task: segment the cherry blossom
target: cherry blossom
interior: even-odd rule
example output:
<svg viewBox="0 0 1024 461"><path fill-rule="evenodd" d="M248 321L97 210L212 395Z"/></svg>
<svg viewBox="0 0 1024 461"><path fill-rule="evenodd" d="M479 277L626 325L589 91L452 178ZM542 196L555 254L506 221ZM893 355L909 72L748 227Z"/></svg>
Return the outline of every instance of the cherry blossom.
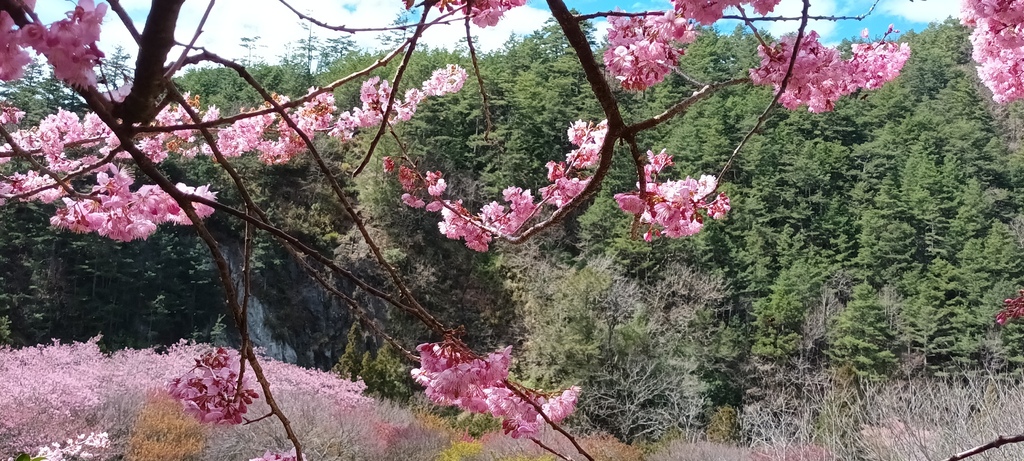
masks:
<svg viewBox="0 0 1024 461"><path fill-rule="evenodd" d="M618 79L625 90L640 91L660 82L677 65L679 57L685 52L676 46L692 42L696 39L696 32L690 21L669 10L662 15L654 15L643 17L610 17L608 21L611 27L608 33L609 46L604 55L604 62L609 71Z"/></svg>
<svg viewBox="0 0 1024 461"><path fill-rule="evenodd" d="M276 452L266 451L262 457L250 459L249 461L297 461L297 456L294 448L289 451L281 453ZM304 453L303 458L304 461L307 459Z"/></svg>
<svg viewBox="0 0 1024 461"><path fill-rule="evenodd" d="M997 314L996 319L999 324L1004 324L1010 320L1024 317L1024 290L1021 290L1017 297L1004 300L1004 309Z"/></svg>
<svg viewBox="0 0 1024 461"><path fill-rule="evenodd" d="M600 150L607 132L607 121L596 124L578 121L569 126L567 134L571 142L578 147L567 154L565 162L548 162L548 178L552 183L539 189L541 200L537 202L531 190L510 186L503 190L503 200L508 206L493 201L483 206L478 214L474 214L464 207L462 200L443 199L443 195L448 186L440 172L427 172L422 176L415 170L404 165L398 167L398 180L405 192L401 197L402 202L413 208L425 208L428 212L441 212L442 220L438 225L439 231L451 239L463 239L467 247L480 252L488 251L490 243L494 238L515 235L547 203L559 209L567 205L582 192L591 179L587 172L600 162ZM394 159L385 156L383 169L387 172L394 172ZM430 198L429 204L419 195L425 191Z"/></svg>
<svg viewBox="0 0 1024 461"><path fill-rule="evenodd" d="M580 388L573 387L554 394L544 394L529 389L511 388L508 376L511 359L511 347L478 358L460 342L451 340L440 343L422 344L416 348L420 353L421 367L412 370L412 377L426 388L425 393L434 403L456 406L475 413L486 413L502 419L503 430L513 438L535 438L545 423L543 415L536 410L538 405L551 422L560 422L574 411ZM534 403L524 400L523 395L528 396Z"/></svg>
<svg viewBox="0 0 1024 461"><path fill-rule="evenodd" d="M760 15L766 15L774 10L774 9L782 0L755 0L751 1L729 0L672 0L672 3L677 13L688 19L692 19L701 24L709 25L722 18L727 9L741 6L747 4L753 7L754 12Z"/></svg>
<svg viewBox="0 0 1024 461"><path fill-rule="evenodd" d="M673 180L659 182L658 174L666 167L672 165L672 157L663 150L658 154L648 151L648 163L644 168L646 183L646 190L643 194L636 192L615 194L614 198L622 210L637 217L640 223L647 224L648 228L644 235L645 240L650 241L658 235L674 238L693 235L702 229L705 215L715 219L722 219L730 209L729 198L724 194L719 194L710 203L706 200L717 188L717 179L710 175L702 175L698 180L688 177L681 181Z"/></svg>
<svg viewBox="0 0 1024 461"><path fill-rule="evenodd" d="M241 424L248 405L260 396L253 387L252 373L244 375L240 387L238 382L240 357L237 351L218 347L216 350L205 354L195 361L195 367L183 376L172 380L168 385L168 394L181 402L185 411L203 422L221 424Z"/></svg>
<svg viewBox="0 0 1024 461"><path fill-rule="evenodd" d="M961 23L973 29L970 39L974 47L973 58L978 64L978 74L983 82L993 93L993 99L999 103L1007 103L1024 97L1024 37L1024 2L1017 0L963 0L962 5Z"/></svg>
<svg viewBox="0 0 1024 461"><path fill-rule="evenodd" d="M857 44L853 45L853 56L848 60L842 60L839 50L820 44L817 33L812 31L803 37L785 92L779 98L779 103L790 110L806 104L810 112L832 111L836 100L861 88L874 89L896 77L909 56L910 49L907 45L888 42ZM762 59L761 66L750 71L751 80L756 84L774 86L777 92L789 69L795 37L791 35L772 47L759 46L758 52Z"/></svg>

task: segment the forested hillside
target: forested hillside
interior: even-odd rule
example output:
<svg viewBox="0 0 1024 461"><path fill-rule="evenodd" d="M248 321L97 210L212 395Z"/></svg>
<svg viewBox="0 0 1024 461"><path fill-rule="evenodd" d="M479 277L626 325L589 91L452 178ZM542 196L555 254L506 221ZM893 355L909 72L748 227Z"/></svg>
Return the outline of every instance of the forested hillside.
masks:
<svg viewBox="0 0 1024 461"><path fill-rule="evenodd" d="M636 174L626 152L591 204L536 241L479 255L438 233L435 215L401 206L399 185L378 170L348 182L389 260L399 267L431 311L453 325L464 324L471 344L483 350L512 343L520 351L513 374L540 387L583 385L582 419L624 440L656 439L675 426L704 426L729 406L738 407L828 375L863 381L981 372L1009 373L1024 367L1024 329L995 324L995 313L1024 283L1024 167L1021 106L995 107L976 78L966 30L951 20L902 37L914 50L899 79L878 90L841 99L833 112L777 111L721 179L734 207L726 220L710 222L696 237L643 241L611 197L614 191L631 189ZM82 340L103 332L102 347L165 345L183 338L231 342L218 319L226 311L209 259L189 228L163 229L147 241L115 243L97 236L50 231L46 205L0 206L0 341L25 346L53 339ZM460 93L422 103L417 117L399 127L404 145L385 137L378 155L398 155L404 147L423 169L446 171L449 189L481 206L511 184L536 188L544 181L545 164L572 149L565 133L568 121L597 119L600 113L575 56L554 25L480 57L491 127L483 115L480 92L470 83ZM247 157L237 163L264 208L287 228L369 280L380 279L367 251L308 160L301 157L284 166L267 166ZM666 174L681 177L719 171L772 96L767 87L733 86L694 106L686 115L642 134L638 141L642 149L667 150L676 160ZM304 351L297 360L329 368L348 348L375 349L380 340L347 341L351 318L301 305L313 288L292 281L299 270L267 242L257 242L255 296L275 309L266 319L275 340ZM757 63L755 39L745 32L707 31L689 48L679 72L647 92L618 94L625 112L638 119L656 114L700 88L689 80L716 81L741 76ZM365 67L379 55L342 43L306 41L278 63L250 63L254 76L275 92L294 96ZM193 69L178 80L185 89L226 113L260 105L261 99L228 69ZM37 119L58 105L79 109L38 77L3 87L2 95ZM174 175L193 184L211 183L221 202L239 203L223 171L204 161L172 161ZM432 50L413 56L406 81L419 82L448 62L472 68L467 51ZM318 139L332 164L350 171L367 146ZM378 315L406 346L428 340L422 326L380 310ZM352 84L334 92L341 108L357 104L360 89ZM214 214L210 226L226 235L240 225ZM374 74L388 78L393 65Z"/></svg>

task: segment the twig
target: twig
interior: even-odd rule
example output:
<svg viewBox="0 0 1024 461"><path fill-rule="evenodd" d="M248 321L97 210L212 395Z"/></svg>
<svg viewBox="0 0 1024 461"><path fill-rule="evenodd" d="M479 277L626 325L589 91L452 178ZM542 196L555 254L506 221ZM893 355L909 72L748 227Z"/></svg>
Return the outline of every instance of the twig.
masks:
<svg viewBox="0 0 1024 461"><path fill-rule="evenodd" d="M393 266L387 262L383 254L370 235L365 224L347 197L337 178L332 172L307 134L301 129L276 100L254 78L244 67L237 63L220 57L207 51L208 59L235 70L240 76L262 96L267 103L274 107L281 118L300 138L304 143L321 171L326 177L331 188L342 207L356 226L363 238L376 258L378 263L389 275L392 282L399 290L404 298L413 309L411 313L427 326L439 334L443 334L446 330L444 326L431 315L413 296Z"/></svg>
<svg viewBox="0 0 1024 461"><path fill-rule="evenodd" d="M567 461L573 461L572 458L557 451L545 444L536 438L530 438L530 440L543 449L551 453L560 459Z"/></svg>
<svg viewBox="0 0 1024 461"><path fill-rule="evenodd" d="M987 443L953 455L942 461L959 461L979 454L989 450L999 448L1005 445L1024 442L1024 434L1017 434L1019 435L1003 436L999 436L995 439Z"/></svg>
<svg viewBox="0 0 1024 461"><path fill-rule="evenodd" d="M202 32L204 26L215 3L215 0L210 0L206 9L202 17L190 42L185 46L177 61L171 66L165 70L164 75L165 79L171 77L183 64L190 50L194 49L195 44Z"/></svg>
<svg viewBox="0 0 1024 461"><path fill-rule="evenodd" d="M386 27L366 28L351 28L344 26L337 26L328 24L308 15L302 13L284 0L277 0L281 3L302 20L309 22L322 28L334 31L350 33L352 34L362 32L378 32L404 30L418 26L418 24L406 24ZM456 18L442 19L446 17L455 15L459 10L455 9L441 15L437 21L430 22L433 24L448 24L462 19ZM430 5L426 3L423 7L429 11Z"/></svg>
<svg viewBox="0 0 1024 461"><path fill-rule="evenodd" d="M517 384L506 379L502 382L519 397L532 406L542 417L547 424L568 439L581 455L582 455L589 461L595 461L593 457L584 449L574 437L558 424L551 420L549 416L543 411L543 407L525 393Z"/></svg>
<svg viewBox="0 0 1024 461"><path fill-rule="evenodd" d="M717 177L720 186L724 176L744 146L760 128L770 115L782 94L786 91L789 82L793 72L808 21L807 15L810 5L810 0L803 0L803 19L799 27L797 35L795 39L789 65L779 88L775 93L771 101L756 121L755 125L748 131L741 141L736 147Z"/></svg>
<svg viewBox="0 0 1024 461"><path fill-rule="evenodd" d="M627 133L637 133L654 127L667 121L686 110L695 103L712 95L719 90L727 87L749 82L750 78L738 78L730 80L707 85L696 91L689 97L671 107L659 115L650 118L633 124L627 127L624 131Z"/></svg>
<svg viewBox="0 0 1024 461"><path fill-rule="evenodd" d="M330 92L339 87L358 78L367 76L374 70L387 64L405 48L405 42L383 58L379 59L367 67L359 71L342 78L311 92L303 97L280 104L285 109L295 108L313 99L321 94ZM236 121L277 112L275 108L270 108L241 113L234 116L225 117L209 121L201 121L191 124L184 124L164 126L150 126L136 127L135 131L139 133L151 133L168 132L184 130L200 130L204 128L212 128L222 125L232 124ZM206 50L195 56L205 58Z"/></svg>

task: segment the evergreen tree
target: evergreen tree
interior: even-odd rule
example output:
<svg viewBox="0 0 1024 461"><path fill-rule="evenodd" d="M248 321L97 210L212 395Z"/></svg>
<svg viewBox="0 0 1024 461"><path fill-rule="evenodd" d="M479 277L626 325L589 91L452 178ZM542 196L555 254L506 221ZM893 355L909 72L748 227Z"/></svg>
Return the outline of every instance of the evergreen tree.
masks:
<svg viewBox="0 0 1024 461"><path fill-rule="evenodd" d="M834 366L851 366L858 376L873 380L883 379L896 363L896 356L891 350L893 343L893 335L889 328L888 321L883 307L879 302L877 293L869 284L863 283L854 288L852 300L837 317L828 334L828 354Z"/></svg>
<svg viewBox="0 0 1024 461"><path fill-rule="evenodd" d="M340 375L341 377L356 381L361 374L362 370L361 353L363 349L363 340L359 319L353 319L353 323L349 330L345 346L345 350L332 371Z"/></svg>

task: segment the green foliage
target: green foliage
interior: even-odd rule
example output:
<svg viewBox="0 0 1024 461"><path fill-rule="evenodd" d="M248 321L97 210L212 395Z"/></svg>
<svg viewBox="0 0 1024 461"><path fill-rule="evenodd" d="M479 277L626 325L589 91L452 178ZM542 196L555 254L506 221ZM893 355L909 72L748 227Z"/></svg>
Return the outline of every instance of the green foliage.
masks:
<svg viewBox="0 0 1024 461"><path fill-rule="evenodd" d="M822 272L809 261L799 260L781 272L772 287L769 297L758 300L754 307L754 313L757 318L754 323L755 331L754 343L752 353L770 360L785 360L797 351L801 339L800 329L803 324L806 311L806 304L820 283Z"/></svg>
<svg viewBox="0 0 1024 461"><path fill-rule="evenodd" d="M892 352L893 336L884 307L879 303L877 293L869 284L859 284L854 289L852 299L838 316L829 332L829 347L828 354L835 366L849 366L859 376L874 380L885 378L896 362L896 355Z"/></svg>
<svg viewBox="0 0 1024 461"><path fill-rule="evenodd" d="M366 394L398 402L407 402L412 394L412 381L409 368L403 363L401 358L390 344L386 344L377 351L377 356L373 357L369 350L364 353L360 364L361 376L366 387Z"/></svg>
<svg viewBox="0 0 1024 461"><path fill-rule="evenodd" d="M345 351L336 364L332 371L338 374L344 378L356 381L362 373L362 361L360 360L363 343L362 333L359 319L354 319L352 325L349 330L345 346Z"/></svg>
<svg viewBox="0 0 1024 461"><path fill-rule="evenodd" d="M11 337L10 320L5 316L0 316L0 345L6 345L11 343Z"/></svg>

